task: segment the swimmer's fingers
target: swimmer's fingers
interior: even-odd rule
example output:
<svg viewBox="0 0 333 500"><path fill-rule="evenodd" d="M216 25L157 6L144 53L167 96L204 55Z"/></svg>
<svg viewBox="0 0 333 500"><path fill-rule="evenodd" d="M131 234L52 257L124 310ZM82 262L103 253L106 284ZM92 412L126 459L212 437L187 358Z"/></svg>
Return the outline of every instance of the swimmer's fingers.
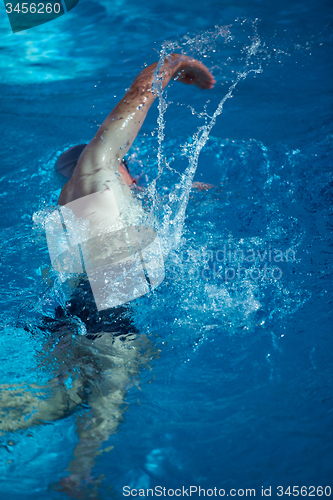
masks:
<svg viewBox="0 0 333 500"><path fill-rule="evenodd" d="M193 182L192 184L192 188L197 190L200 191L211 189L215 187L214 185L200 182Z"/></svg>
<svg viewBox="0 0 333 500"><path fill-rule="evenodd" d="M72 474L69 476L62 478L59 483L54 485L54 490L65 493L72 498L86 500L88 494L92 495L97 494L97 488L100 484L104 476L100 476L97 478L93 478L90 474L90 472L86 473L86 474L82 472L82 474ZM89 498L97 498L97 496L89 496Z"/></svg>

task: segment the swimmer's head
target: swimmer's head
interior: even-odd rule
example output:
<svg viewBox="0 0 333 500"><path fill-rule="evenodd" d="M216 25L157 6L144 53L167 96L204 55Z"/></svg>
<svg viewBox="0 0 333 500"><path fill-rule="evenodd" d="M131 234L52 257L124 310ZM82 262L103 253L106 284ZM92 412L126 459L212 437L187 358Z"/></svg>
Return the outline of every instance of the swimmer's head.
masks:
<svg viewBox="0 0 333 500"><path fill-rule="evenodd" d="M127 161L124 159L123 158L119 166L119 172L122 176L127 184L130 186L134 184L137 184L137 180L131 176L128 166Z"/></svg>

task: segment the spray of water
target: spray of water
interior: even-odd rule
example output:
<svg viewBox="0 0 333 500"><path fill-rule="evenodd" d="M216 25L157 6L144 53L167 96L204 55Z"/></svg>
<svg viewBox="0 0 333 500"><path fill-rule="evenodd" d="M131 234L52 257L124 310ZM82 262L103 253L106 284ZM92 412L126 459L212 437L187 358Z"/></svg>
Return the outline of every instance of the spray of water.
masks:
<svg viewBox="0 0 333 500"><path fill-rule="evenodd" d="M219 40L228 43L233 39L228 27L215 26L215 30L198 34L192 37L187 36L181 41L172 42L168 41L163 43L160 53L159 63L156 70L153 88L158 94L158 148L157 152L158 174L148 189L152 207L149 218L158 230L163 246L163 254L166 258L170 251L174 249L179 245L182 235L188 201L194 176L198 165L199 155L206 143L217 120L218 116L222 114L225 102L233 97L233 93L238 84L251 73L262 73L260 60L256 56L261 45L256 23L252 24L253 33L249 44L242 49L244 54L243 67L237 74L226 93L220 101L212 115L207 114L207 104L204 108L204 112L197 112L191 107L192 113L206 122L197 128L190 140L183 145L180 153L188 159L188 166L180 176L179 180L169 194L167 202L158 195L158 182L165 168L172 170L168 161L164 154L163 147L166 126L165 113L168 107L166 90L162 88L161 78L158 77L163 62L170 57L173 52L180 50L184 53L196 54L200 58L209 57L209 53L215 53Z"/></svg>

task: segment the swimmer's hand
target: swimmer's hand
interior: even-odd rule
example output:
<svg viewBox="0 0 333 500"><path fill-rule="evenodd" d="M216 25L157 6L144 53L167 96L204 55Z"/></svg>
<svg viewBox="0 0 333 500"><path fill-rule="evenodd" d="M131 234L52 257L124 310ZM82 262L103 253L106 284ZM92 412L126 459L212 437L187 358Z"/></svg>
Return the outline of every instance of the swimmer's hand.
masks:
<svg viewBox="0 0 333 500"><path fill-rule="evenodd" d="M143 101L141 105L145 106L145 113L157 95L153 88L153 83L156 79L156 70L159 66L159 73L158 78L162 84L162 88L165 88L168 83L171 79L190 85L194 84L203 89L212 89L216 81L211 73L205 65L199 61L183 54L174 53L164 60L163 64L157 62L143 69L134 80L129 91L125 96L124 102L128 102L134 98L138 98Z"/></svg>
<svg viewBox="0 0 333 500"><path fill-rule="evenodd" d="M178 54L173 54L172 56L174 60L172 62L177 64L177 69L172 77L176 81L190 85L194 84L195 85L202 89L209 89L213 88L216 81L212 74L204 64L197 60L193 59L189 57Z"/></svg>
<svg viewBox="0 0 333 500"><path fill-rule="evenodd" d="M58 484L54 485L54 490L66 493L70 497L79 500L84 500L88 498L95 499L99 499L98 492L98 488L104 478L103 474L97 478L93 478L89 473L85 475L83 474L72 474L64 478L62 478Z"/></svg>
<svg viewBox="0 0 333 500"><path fill-rule="evenodd" d="M201 182L193 182L192 184L192 188L201 191L211 189L215 187L214 185Z"/></svg>

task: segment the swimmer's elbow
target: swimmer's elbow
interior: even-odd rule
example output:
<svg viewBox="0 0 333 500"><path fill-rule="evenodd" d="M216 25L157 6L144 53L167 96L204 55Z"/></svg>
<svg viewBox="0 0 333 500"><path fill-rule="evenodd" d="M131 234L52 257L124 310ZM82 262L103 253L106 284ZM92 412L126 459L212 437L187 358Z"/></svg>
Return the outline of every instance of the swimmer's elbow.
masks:
<svg viewBox="0 0 333 500"><path fill-rule="evenodd" d="M58 205L63 206L72 201L74 197L73 188L71 181L68 181L64 186L61 191L58 201Z"/></svg>
<svg viewBox="0 0 333 500"><path fill-rule="evenodd" d="M67 182L61 191L58 201L58 205L64 206L67 202L66 200L67 196L67 184L68 184Z"/></svg>

